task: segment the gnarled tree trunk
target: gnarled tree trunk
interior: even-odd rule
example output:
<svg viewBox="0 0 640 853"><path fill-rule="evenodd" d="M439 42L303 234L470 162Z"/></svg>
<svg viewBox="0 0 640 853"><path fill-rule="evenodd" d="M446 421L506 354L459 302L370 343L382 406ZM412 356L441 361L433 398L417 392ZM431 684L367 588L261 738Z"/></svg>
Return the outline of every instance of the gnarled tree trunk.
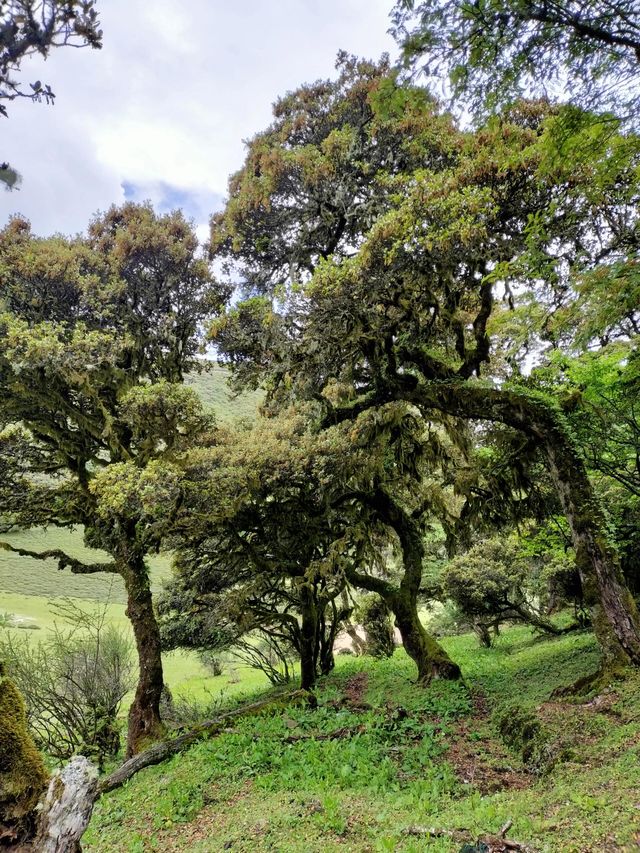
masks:
<svg viewBox="0 0 640 853"><path fill-rule="evenodd" d="M433 678L457 679L461 677L460 669L436 640L427 633L420 620L418 610L418 596L422 579L424 552L421 529L415 520L383 489L378 488L369 503L381 520L394 529L399 539L402 552L404 573L398 589L386 580L354 572L349 574L349 581L355 585L379 594L393 613L396 625L401 634L405 650L415 663L418 671L418 681L425 685Z"/></svg>
<svg viewBox="0 0 640 853"><path fill-rule="evenodd" d="M160 633L154 610L147 568L143 558L130 558L122 570L127 593L127 608L126 613L133 627L139 663L139 676L134 699L129 712L128 723L127 758L132 756L148 745L150 741L161 738L164 732L160 716L160 704L163 688L163 674Z"/></svg>
<svg viewBox="0 0 640 853"><path fill-rule="evenodd" d="M594 632L602 650L604 668L612 668L629 662L640 666L640 621L635 603L624 582L617 555L608 540L604 515L596 497L581 456L560 408L541 394L524 391L485 387L479 384L459 380L454 381L423 383L406 396L426 412L433 409L466 418L501 422L525 433L537 440L545 454L549 470L571 530L586 603L590 607Z"/></svg>
<svg viewBox="0 0 640 853"><path fill-rule="evenodd" d="M418 595L422 579L424 555L424 547L421 529L414 519L391 499L387 493L380 489L376 493L375 500L382 514L394 528L399 538L402 552L404 572L399 589L385 599L393 613L407 653L417 665L419 682L427 684L432 678L459 679L461 675L460 668L450 658L446 652L434 638L429 635L421 623L418 612Z"/></svg>
<svg viewBox="0 0 640 853"><path fill-rule="evenodd" d="M28 728L25 704L16 685L4 672L4 664L0 660L0 847L14 844L19 845L33 837L37 804L47 785L48 775L44 762L36 747Z"/></svg>
<svg viewBox="0 0 640 853"><path fill-rule="evenodd" d="M396 625L400 632L405 650L415 663L418 671L418 683L427 684L434 678L440 678L455 680L461 677L460 667L452 661L446 652L434 638L430 636L423 626L419 617L416 596L407 591L401 591L386 599L388 605L393 611Z"/></svg>

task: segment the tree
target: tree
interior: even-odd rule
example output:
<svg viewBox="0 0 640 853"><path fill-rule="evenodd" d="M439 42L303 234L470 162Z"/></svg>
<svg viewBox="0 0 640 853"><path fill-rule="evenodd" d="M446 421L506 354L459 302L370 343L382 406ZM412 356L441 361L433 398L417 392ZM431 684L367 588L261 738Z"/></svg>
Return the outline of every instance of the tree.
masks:
<svg viewBox="0 0 640 853"><path fill-rule="evenodd" d="M504 311L521 295L544 309L546 302L573 302L575 277L625 258L637 239L633 201L637 189L631 149L611 167L604 147L594 147L591 167L580 160L563 164L561 174L546 167L545 134L553 115L544 104L520 103L476 133L461 132L439 115L421 90L399 85L395 76L379 69L367 84L360 78L355 64L348 91L367 91L368 120L357 125L373 139L396 140L382 166L375 159L368 170L360 159L338 164L330 174L336 187L346 169L362 169L370 186L381 187L380 212L372 226L363 218L361 236L325 259L320 254L310 279L292 287L282 279L277 301L255 300L236 306L213 328L214 336L242 378L265 375L271 399L312 396L325 402L327 424L351 419L395 399L417 406L425 419L446 422L453 440L465 444L470 422L497 422L519 432L542 453L571 530L585 595L607 667L640 660L640 631L635 606L621 576L619 562L606 533L606 522L570 427L556 397L527 388L516 363L496 358L497 348L508 344L493 326ZM246 170L232 182L228 216L238 231L223 251L249 261L248 281L260 282L261 261L248 246L257 244L260 209L291 208L295 201L270 194L249 159ZM307 241L307 258L318 248L311 232L290 230L279 233L289 243L279 251L283 258L303 251L296 243ZM292 135L268 140L285 157L311 152ZM423 152L419 165L398 169L393 150ZM322 132L325 113L320 100L313 112L308 105L304 117ZM235 218L240 196L257 212L244 222ZM213 220L214 243L220 221ZM353 132L346 119L345 136Z"/></svg>
<svg viewBox="0 0 640 853"><path fill-rule="evenodd" d="M565 351L552 352L547 364L533 372L531 379L541 389L553 386L562 397L564 409L586 461L598 494L607 505L611 528L620 554L623 572L630 587L637 593L640 581L637 544L640 533L637 511L640 498L640 422L638 412L639 364L636 335L607 343L599 348L573 355Z"/></svg>
<svg viewBox="0 0 640 853"><path fill-rule="evenodd" d="M53 104L56 96L49 85L38 80L25 87L15 76L19 70L24 58L37 53L46 58L53 47L68 46L79 47L88 45L95 49L102 48L102 36L94 0L6 0L0 6L0 115L7 116L8 112L4 102L22 98ZM0 168L0 181L11 190L19 181L19 176L8 163L1 163Z"/></svg>
<svg viewBox="0 0 640 853"><path fill-rule="evenodd" d="M177 576L162 607L169 614L163 630L167 646L230 647L252 632L264 635L277 644L294 647L301 659L301 689L312 689L318 674L326 674L333 666L333 645L342 615L338 600L346 581L340 567L352 547L347 511L331 509L331 491L348 478L338 472L339 461L348 463L347 444L340 430L325 434L323 442L314 442L300 416L259 422L250 429L240 429L214 435L211 448L196 450L184 460L185 491L172 540L177 546Z"/></svg>
<svg viewBox="0 0 640 853"><path fill-rule="evenodd" d="M535 579L531 565L515 542L502 539L493 539L477 543L464 554L452 560L445 566L440 580L444 596L452 600L464 616L469 618L483 645L490 646L492 641L490 627L497 633L501 623L505 621L523 622L545 633L559 634L563 631L547 618L539 605L540 599L540 589L535 589Z"/></svg>
<svg viewBox="0 0 640 853"><path fill-rule="evenodd" d="M0 405L0 514L4 528L56 525L66 527L83 525L86 545L107 551L111 560L86 564L61 551L28 554L42 559L57 559L60 568L80 573L111 572L122 576L127 592L127 614L132 622L139 661L139 680L129 716L128 753L136 752L144 740L160 732L159 704L163 681L160 644L145 556L159 547L177 490L178 473L173 461L192 437L211 427L194 392L179 385L186 371L197 368L200 326L212 314L219 296L206 262L198 256L198 244L190 224L177 213L157 217L150 206L127 204L93 220L86 239L35 239L24 221L14 219L0 236L0 274L3 302L0 318L0 377L4 393Z"/></svg>
<svg viewBox="0 0 640 853"><path fill-rule="evenodd" d="M492 0L398 0L392 13L393 31L402 48L405 61L424 72L430 82L437 84L446 79L450 81L453 97L471 105L477 115L484 115L523 97L546 97L549 92L564 94L570 103L583 109L608 110L634 126L640 101L640 15L635 0Z"/></svg>
<svg viewBox="0 0 640 853"><path fill-rule="evenodd" d="M353 423L315 433L312 418L290 414L258 423L249 431L218 436L206 455L199 449L184 461L186 490L176 528L180 534L177 584L173 585L167 608L175 617L168 624L171 644L206 645L211 630L213 644L234 642L220 632L221 624L232 622L231 636L258 629L295 647L301 658L303 688L312 687L317 674L326 674L333 666L333 645L339 625L352 609L341 602L346 583L378 593L393 613L422 681L435 676L458 677L459 670L420 624L416 603L422 574L422 549L418 518L411 519L408 509L417 499L411 495L408 471L411 465L410 433L417 421L404 405L395 405L383 412L367 413ZM394 545L403 552L402 569L394 574L385 563L385 552ZM404 440L390 441L388 431L394 431Z"/></svg>

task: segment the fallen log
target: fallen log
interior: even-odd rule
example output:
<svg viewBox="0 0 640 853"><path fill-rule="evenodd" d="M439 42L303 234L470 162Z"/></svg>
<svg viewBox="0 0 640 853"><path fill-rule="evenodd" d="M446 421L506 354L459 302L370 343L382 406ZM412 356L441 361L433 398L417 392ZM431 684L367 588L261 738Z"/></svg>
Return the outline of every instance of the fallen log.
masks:
<svg viewBox="0 0 640 853"><path fill-rule="evenodd" d="M148 749L132 757L98 783L96 798L120 787L136 774L147 767L156 765L165 761L200 741L224 732L224 728L229 720L259 713L277 704L289 706L294 703L315 705L316 701L315 696L307 691L298 690L293 692L282 694L228 711L210 720L205 721L189 731L172 739L155 743Z"/></svg>

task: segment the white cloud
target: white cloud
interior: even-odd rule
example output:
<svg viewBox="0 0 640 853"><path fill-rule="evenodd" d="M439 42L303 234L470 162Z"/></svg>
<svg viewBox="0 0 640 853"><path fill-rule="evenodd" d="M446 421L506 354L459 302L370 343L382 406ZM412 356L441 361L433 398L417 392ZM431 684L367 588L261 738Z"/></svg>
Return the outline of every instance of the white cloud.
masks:
<svg viewBox="0 0 640 853"><path fill-rule="evenodd" d="M10 117L4 121L1 155L23 172L23 186L19 193L0 193L0 223L17 210L30 218L37 233L82 231L93 212L125 199L123 183L135 188L135 198L146 190L155 201L165 198L167 185L193 195L190 213L204 223L203 204L215 204L225 193L227 176L242 164L243 142L269 123L271 104L278 96L304 82L331 75L338 49L373 58L395 49L387 31L390 0L254 0L232 3L227 0L152 0L101 0L99 8L104 34L103 51L60 49L52 52L46 64L37 58L23 65L22 79L48 81L58 96L55 107L18 102L9 105Z"/></svg>

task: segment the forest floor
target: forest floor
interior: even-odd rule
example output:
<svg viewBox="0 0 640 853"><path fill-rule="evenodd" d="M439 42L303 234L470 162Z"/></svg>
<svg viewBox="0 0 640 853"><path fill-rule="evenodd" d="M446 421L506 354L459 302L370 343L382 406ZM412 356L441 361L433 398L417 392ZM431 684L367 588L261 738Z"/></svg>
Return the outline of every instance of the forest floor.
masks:
<svg viewBox="0 0 640 853"><path fill-rule="evenodd" d="M437 682L425 689L414 684L411 663L400 649L390 660L341 657L335 671L318 685L318 709L291 707L237 720L231 729L164 764L141 772L126 787L99 800L82 848L88 853L127 851L211 851L305 853L340 851L372 851L493 853L506 850L539 853L640 850L640 676L632 675L594 697L551 698L552 691L596 669L597 653L591 634L579 633L553 639L535 638L527 628L505 630L493 649L480 649L472 636L448 638L444 643L463 669L465 684ZM516 739L517 722L531 738Z"/></svg>

